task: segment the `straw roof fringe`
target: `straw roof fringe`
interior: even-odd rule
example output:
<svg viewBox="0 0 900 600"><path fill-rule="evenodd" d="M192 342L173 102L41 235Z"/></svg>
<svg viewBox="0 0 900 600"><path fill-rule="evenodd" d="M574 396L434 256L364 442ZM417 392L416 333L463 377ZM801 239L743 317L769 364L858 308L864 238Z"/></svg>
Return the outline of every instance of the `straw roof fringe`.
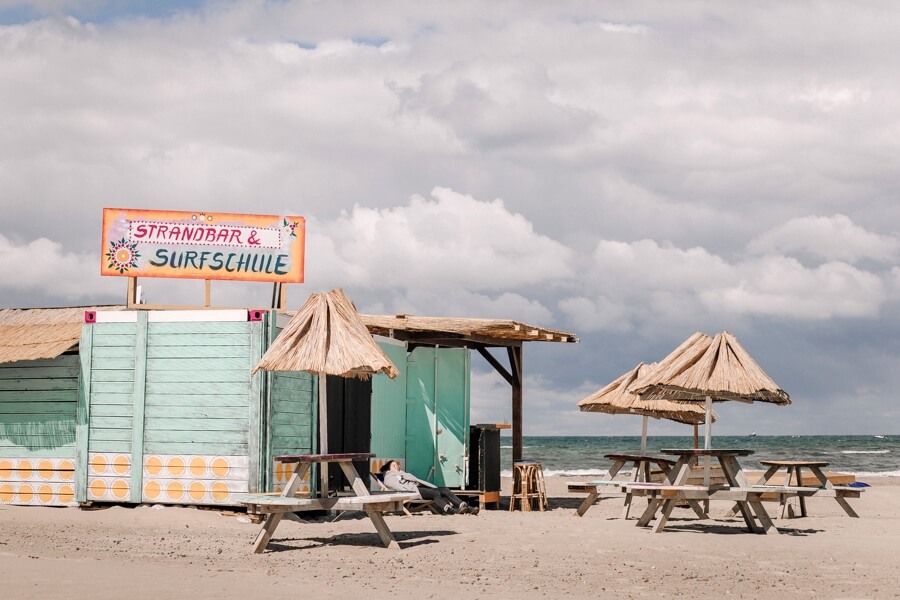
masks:
<svg viewBox="0 0 900 600"><path fill-rule="evenodd" d="M710 396L716 402L734 400L749 402L760 401L783 405L791 404L789 395L770 378L730 333L722 332L711 338L698 332L659 363L653 371L639 378L633 383L632 390L647 399L660 397L687 402L699 402Z"/></svg>
<svg viewBox="0 0 900 600"><path fill-rule="evenodd" d="M125 306L99 306L52 308L14 309L0 309L0 363L54 358L68 351L77 349L81 336L85 311L100 310L108 311L123 310Z"/></svg>
<svg viewBox="0 0 900 600"><path fill-rule="evenodd" d="M366 379L372 374L383 373L394 379L399 372L365 327L349 298L340 288L324 293L313 293L296 313L260 360L253 372L261 369L271 371L300 371Z"/></svg>
<svg viewBox="0 0 900 600"><path fill-rule="evenodd" d="M699 424L705 422L705 410L701 405L694 403L676 402L661 398L647 400L632 392L630 388L636 379L649 373L655 368L656 363L648 364L640 363L635 368L621 376L608 385L578 402L580 410L586 412L601 412L611 414L634 414L656 418L663 418L687 424ZM711 417L714 423L716 419L714 412Z"/></svg>

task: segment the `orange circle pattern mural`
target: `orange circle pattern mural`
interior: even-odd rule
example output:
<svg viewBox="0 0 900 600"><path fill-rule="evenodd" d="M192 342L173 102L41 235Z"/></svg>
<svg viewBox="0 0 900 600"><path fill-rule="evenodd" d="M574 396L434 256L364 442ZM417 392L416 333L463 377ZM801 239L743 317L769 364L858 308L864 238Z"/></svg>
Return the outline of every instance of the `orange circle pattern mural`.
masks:
<svg viewBox="0 0 900 600"><path fill-rule="evenodd" d="M62 506L74 504L75 462L70 458L5 458L0 458L0 504Z"/></svg>
<svg viewBox="0 0 900 600"><path fill-rule="evenodd" d="M246 493L248 489L247 483L249 462L247 456L169 455L146 455L144 459L142 500L149 503L186 504L229 504L232 493Z"/></svg>

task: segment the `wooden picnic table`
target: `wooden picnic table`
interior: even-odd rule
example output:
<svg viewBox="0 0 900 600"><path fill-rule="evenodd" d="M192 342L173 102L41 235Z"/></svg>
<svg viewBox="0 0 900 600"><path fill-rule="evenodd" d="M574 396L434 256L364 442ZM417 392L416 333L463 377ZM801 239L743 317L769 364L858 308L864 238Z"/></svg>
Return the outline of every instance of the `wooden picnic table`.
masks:
<svg viewBox="0 0 900 600"><path fill-rule="evenodd" d="M643 454L610 453L603 456L613 461L612 466L598 479L585 484L577 485L578 491L587 491L588 495L578 508L576 512L577 516L582 516L598 499L602 489L608 486L619 486L625 495L622 517L627 518L630 510L633 494L624 490L624 484L651 480L654 465L666 476L676 462L670 458ZM631 472L628 479L616 480L616 476L627 463L631 463Z"/></svg>
<svg viewBox="0 0 900 600"><path fill-rule="evenodd" d="M734 500L750 532L779 533L760 500L762 492L754 490L748 483L744 472L737 459L739 457L753 455L753 450L735 449L668 449L660 451L667 455L679 456L678 460L667 476L665 484L636 482L627 486L630 490L642 492L651 497L648 505L638 522L638 526L646 526L653 520L652 529L656 532L662 531L677 501L682 500L692 501L722 499ZM691 471L691 463L701 457L715 457L721 466L727 485L686 485ZM701 518L706 518L705 511L701 514L696 506L691 505ZM756 525L755 519L759 520L760 526Z"/></svg>
<svg viewBox="0 0 900 600"><path fill-rule="evenodd" d="M419 497L414 493L372 494L359 475L353 461L367 461L375 455L367 452L366 453L281 455L275 457L275 461L293 465L292 474L280 495L262 494L244 494L237 496L238 500L248 507L248 512L268 515L254 543L254 553L263 552L285 513L318 510L353 510L364 511L372 522L386 548L400 548L381 513L402 510L403 501ZM328 463L338 463L350 484L355 496L311 498L297 498L295 495L303 479L313 464L320 464L324 469Z"/></svg>
<svg viewBox="0 0 900 600"><path fill-rule="evenodd" d="M784 469L786 473L785 485L790 486L806 487L809 483L809 478L805 484L801 470L808 469L815 478L816 484L827 490L838 490L821 470L828 466L829 462L819 461L803 461L770 460L759 463L768 468L756 485L766 485L778 471ZM858 515L848 503L842 494L836 493L833 497L850 517L858 518ZM807 516L805 495L798 495L802 518ZM787 505L786 496L782 495L780 500L781 508L781 516L784 517Z"/></svg>

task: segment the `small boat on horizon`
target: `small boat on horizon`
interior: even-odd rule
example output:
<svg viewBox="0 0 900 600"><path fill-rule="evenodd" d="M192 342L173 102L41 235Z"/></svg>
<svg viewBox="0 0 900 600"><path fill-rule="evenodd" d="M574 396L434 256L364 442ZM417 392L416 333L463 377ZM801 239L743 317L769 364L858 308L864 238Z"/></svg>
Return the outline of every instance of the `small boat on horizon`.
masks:
<svg viewBox="0 0 900 600"><path fill-rule="evenodd" d="M885 439L885 435L874 435L874 438L879 439Z"/></svg>
<svg viewBox="0 0 900 600"><path fill-rule="evenodd" d="M757 433L755 432L751 432L753 433L749 434L749 437L756 437L757 435Z"/></svg>

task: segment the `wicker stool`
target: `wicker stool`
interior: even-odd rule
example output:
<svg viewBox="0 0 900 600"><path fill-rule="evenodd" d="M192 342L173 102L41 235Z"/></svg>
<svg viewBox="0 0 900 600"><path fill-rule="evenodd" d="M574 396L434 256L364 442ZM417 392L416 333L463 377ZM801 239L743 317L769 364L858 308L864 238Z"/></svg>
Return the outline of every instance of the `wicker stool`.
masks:
<svg viewBox="0 0 900 600"><path fill-rule="evenodd" d="M513 466L513 487L510 499L510 511L515 510L515 504L517 499L521 510L528 511L533 511L532 502L537 500L538 509L542 511L548 507L546 492L541 463L533 461L516 461Z"/></svg>

